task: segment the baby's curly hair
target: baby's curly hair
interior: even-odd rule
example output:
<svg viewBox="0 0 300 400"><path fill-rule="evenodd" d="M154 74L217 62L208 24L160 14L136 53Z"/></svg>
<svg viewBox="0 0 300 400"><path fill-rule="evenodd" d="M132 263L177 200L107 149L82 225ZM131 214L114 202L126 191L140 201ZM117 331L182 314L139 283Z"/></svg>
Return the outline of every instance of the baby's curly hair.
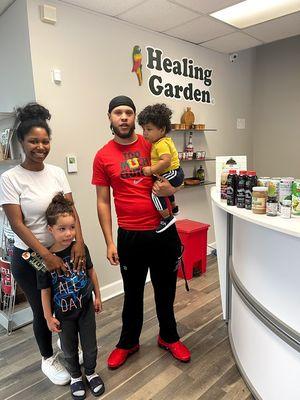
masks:
<svg viewBox="0 0 300 400"><path fill-rule="evenodd" d="M167 104L155 104L151 106L148 106L139 113L138 118L138 122L140 126L144 126L148 123L151 123L157 127L161 129L165 128L167 133L171 131L171 121L172 111L165 105Z"/></svg>

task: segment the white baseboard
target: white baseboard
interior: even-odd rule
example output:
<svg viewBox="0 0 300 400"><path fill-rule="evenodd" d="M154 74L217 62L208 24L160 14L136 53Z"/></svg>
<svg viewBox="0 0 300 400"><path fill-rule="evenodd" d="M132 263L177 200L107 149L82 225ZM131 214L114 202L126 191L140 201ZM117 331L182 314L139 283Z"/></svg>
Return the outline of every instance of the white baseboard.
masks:
<svg viewBox="0 0 300 400"><path fill-rule="evenodd" d="M101 288L101 295L102 301L105 301L118 295L123 293L123 283L122 279L102 287Z"/></svg>
<svg viewBox="0 0 300 400"><path fill-rule="evenodd" d="M207 247L207 255L210 255L213 251L214 250L216 249L216 242L211 242L213 243L209 243Z"/></svg>

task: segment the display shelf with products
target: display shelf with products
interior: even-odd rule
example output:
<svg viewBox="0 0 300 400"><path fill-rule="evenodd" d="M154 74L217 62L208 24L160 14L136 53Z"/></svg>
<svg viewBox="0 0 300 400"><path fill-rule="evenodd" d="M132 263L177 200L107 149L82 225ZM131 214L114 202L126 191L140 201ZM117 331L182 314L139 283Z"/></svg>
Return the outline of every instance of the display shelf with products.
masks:
<svg viewBox="0 0 300 400"><path fill-rule="evenodd" d="M6 330L8 335L12 333L12 331L27 324L32 322L33 318L32 311L23 293L14 279L11 270L11 259L13 251L14 239L13 233L1 206L0 209L0 238L1 236L0 257L0 325Z"/></svg>
<svg viewBox="0 0 300 400"><path fill-rule="evenodd" d="M194 187L201 187L211 185L215 185L216 182L212 181L205 181L203 182L191 184L188 184L184 183L183 188L184 189ZM188 178L186 179L190 179L194 181L198 181L197 180L196 178Z"/></svg>
<svg viewBox="0 0 300 400"><path fill-rule="evenodd" d="M15 131L16 125L16 112L0 112L0 175L7 170L19 164L21 161L22 150L20 144L17 139Z"/></svg>
<svg viewBox="0 0 300 400"><path fill-rule="evenodd" d="M216 129L211 128L207 128L203 129L172 129L171 132L184 132L188 133L190 132L194 133L195 131L195 133L200 132L200 133L207 132L215 132L218 130Z"/></svg>
<svg viewBox="0 0 300 400"><path fill-rule="evenodd" d="M0 121L3 120L15 118L15 115L17 115L13 112L0 112Z"/></svg>
<svg viewBox="0 0 300 400"><path fill-rule="evenodd" d="M194 158L190 159L181 159L180 162L193 162L191 161L198 162L214 161L217 159L213 157L206 157L204 158L198 159Z"/></svg>

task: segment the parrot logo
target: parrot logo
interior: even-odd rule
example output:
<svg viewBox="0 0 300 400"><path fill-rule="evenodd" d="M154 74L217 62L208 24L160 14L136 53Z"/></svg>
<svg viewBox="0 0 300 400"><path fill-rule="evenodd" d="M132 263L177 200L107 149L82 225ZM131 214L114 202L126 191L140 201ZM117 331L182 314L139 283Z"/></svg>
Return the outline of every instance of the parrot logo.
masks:
<svg viewBox="0 0 300 400"><path fill-rule="evenodd" d="M127 163L129 167L131 170L135 170L139 168L139 162L138 158L134 157L136 158L129 159L128 158Z"/></svg>
<svg viewBox="0 0 300 400"><path fill-rule="evenodd" d="M135 72L137 76L139 84L139 86L141 86L143 81L142 74L142 55L140 46L136 45L137 46L134 46L132 54L133 61L133 65L132 70L131 72Z"/></svg>

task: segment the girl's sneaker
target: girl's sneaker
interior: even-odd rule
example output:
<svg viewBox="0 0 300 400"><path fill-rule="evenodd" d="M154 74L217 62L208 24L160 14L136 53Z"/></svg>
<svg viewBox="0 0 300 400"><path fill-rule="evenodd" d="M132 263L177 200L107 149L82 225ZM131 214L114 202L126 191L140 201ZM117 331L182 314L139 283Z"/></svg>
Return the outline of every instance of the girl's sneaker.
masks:
<svg viewBox="0 0 300 400"><path fill-rule="evenodd" d="M59 361L57 358L57 354L54 356L44 359L43 357L41 367L43 373L49 378L51 382L57 385L65 385L69 383L70 379L70 375L65 368Z"/></svg>
<svg viewBox="0 0 300 400"><path fill-rule="evenodd" d="M176 219L173 215L166 218L163 218L160 222L160 223L156 230L156 233L160 233L166 230L172 225L176 222Z"/></svg>

